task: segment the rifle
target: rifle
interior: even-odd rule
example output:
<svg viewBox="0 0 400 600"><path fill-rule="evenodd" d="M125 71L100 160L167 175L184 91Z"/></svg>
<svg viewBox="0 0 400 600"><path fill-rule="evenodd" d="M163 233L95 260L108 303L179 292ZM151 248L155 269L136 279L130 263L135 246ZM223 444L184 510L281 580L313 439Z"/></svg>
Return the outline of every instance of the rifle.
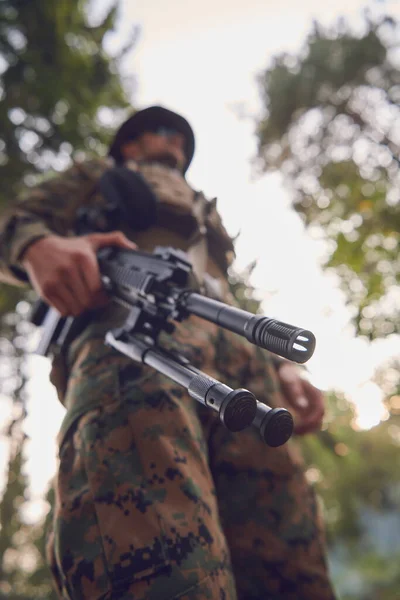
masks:
<svg viewBox="0 0 400 600"><path fill-rule="evenodd" d="M191 397L217 412L222 423L231 431L240 431L251 425L256 427L267 445L274 447L282 445L291 437L293 430L293 418L285 408L272 408L258 401L250 391L241 388L235 390L197 369L183 355L161 348L156 341L161 331L172 333L175 327L173 321L181 321L193 314L243 336L251 343L297 363L304 363L314 354L315 338L312 332L260 315L255 315L193 291L189 285L193 280L192 265L183 251L167 247L156 247L153 253L111 248L102 248L97 254L102 281L112 299L129 310L124 326L106 332L105 343L133 360L150 366L186 388ZM31 320L34 324L43 327L43 334L36 352L45 356L63 349L87 321L87 315L64 318L54 309L39 300L32 311ZM100 222L115 226L113 222L120 214L121 199L115 194L109 172L104 180L108 185L107 192L109 200L105 215L97 209L84 207L80 208L78 232L82 234L101 229Z"/></svg>
<svg viewBox="0 0 400 600"><path fill-rule="evenodd" d="M284 408L271 408L257 400L250 391L243 389L233 389L198 370L183 356L159 347L156 342L160 331L172 333L174 329L173 321L182 321L191 314L195 315L245 337L249 342L297 363L304 363L312 356L315 346L315 337L311 332L261 315L256 315L192 291L188 286L192 272L192 267L184 252L173 248L157 247L153 253L111 248L102 248L97 255L103 282L112 299L129 309L127 318L122 327L108 331L105 337L105 343L137 362L149 365L186 388L191 397L218 412L220 420L230 431L240 431L251 425L256 426L265 442L270 446L278 446L286 442L292 434L293 422L291 414ZM54 308L47 308L43 320L38 310L31 320L37 325L43 324L44 333L36 353L47 356L54 346L62 347L67 342L73 327L73 317L62 318Z"/></svg>

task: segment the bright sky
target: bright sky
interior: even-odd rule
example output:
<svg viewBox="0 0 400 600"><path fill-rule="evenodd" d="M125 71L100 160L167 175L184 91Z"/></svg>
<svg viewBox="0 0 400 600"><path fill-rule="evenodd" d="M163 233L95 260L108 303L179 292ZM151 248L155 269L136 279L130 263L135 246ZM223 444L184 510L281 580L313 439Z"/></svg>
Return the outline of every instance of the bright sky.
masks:
<svg viewBox="0 0 400 600"><path fill-rule="evenodd" d="M244 107L246 113L257 114L260 104L255 78L266 66L275 52L299 50L314 18L326 25L332 24L340 15L345 15L358 28L362 22L362 9L367 3L354 0L338 0L334 3L322 3L316 0L274 2L262 0L205 0L201 2L176 0L166 3L161 0L124 0L121 22L122 28L107 40L111 51L120 44L120 35L128 32L135 22L143 28L138 45L125 62L124 71L129 76L136 75L137 89L132 98L138 107L159 103L180 112L189 119L196 133L197 151L187 178L194 186L219 199L219 207L230 234L242 233L237 244L237 264L244 267L256 257L259 262L252 281L269 300L264 304L266 314L309 328L317 335L317 350L309 365L315 383L323 387L339 387L363 403L363 424L367 426L377 422L379 415L372 408L380 392L368 383L368 404L363 397L362 387L372 374L378 356L396 352L395 340L378 349L353 338L342 296L332 278L322 275L318 260L323 248L306 236L301 221L290 207L290 198L283 188L278 174L256 178L250 166L256 150L253 120L239 120L234 107ZM384 5L392 13L400 14L399 3L389 2ZM383 4L369 3L374 12Z"/></svg>
<svg viewBox="0 0 400 600"><path fill-rule="evenodd" d="M264 314L313 330L317 338L317 350L308 364L314 383L324 389L334 387L345 391L359 407L359 425L370 428L383 416L379 389L369 381L377 364L398 351L398 340L379 341L369 346L363 341L354 339L342 297L333 278L323 275L318 262L322 250L318 243L308 238L299 218L290 207L290 198L277 174L256 178L250 166L256 150L252 119L239 120L233 107L244 107L247 114L256 114L260 107L255 77L267 64L273 54L282 51L296 51L301 45L314 17L327 25L342 14L360 26L361 8L367 4L356 0L337 0L333 3L323 3L318 0L283 0L279 2L267 0L122 0L122 12L117 32L108 35L107 46L111 52L119 47L134 24L140 24L142 31L137 47L124 62L124 75L136 78L137 87L132 99L136 108L158 103L180 112L191 122L197 137L196 153L188 175L189 182L212 197L218 196L218 206L230 234L241 233L237 246L237 266L244 267L257 257L258 265L252 281L265 299ZM27 432L30 436L28 469L32 474L32 497L40 495L55 467L55 438L63 412L47 379L48 367L45 359L34 357L32 361L31 397ZM386 2L387 11L400 17L399 2ZM101 11L110 4L108 0L96 0L95 9ZM40 509L40 502L32 506L32 518ZM383 3L369 3L378 10Z"/></svg>

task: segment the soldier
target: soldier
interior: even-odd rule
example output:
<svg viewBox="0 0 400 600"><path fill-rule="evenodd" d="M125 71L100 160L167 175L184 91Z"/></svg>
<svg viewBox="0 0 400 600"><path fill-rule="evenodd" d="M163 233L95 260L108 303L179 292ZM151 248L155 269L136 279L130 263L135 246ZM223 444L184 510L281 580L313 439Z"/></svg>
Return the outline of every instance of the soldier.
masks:
<svg viewBox="0 0 400 600"><path fill-rule="evenodd" d="M188 122L181 116L162 107L150 107L135 113L120 127L110 148L110 157L73 165L67 172L32 189L4 217L1 232L1 280L17 285L31 284L38 294L65 317L85 314L85 325L54 360L51 378L67 411L59 435L59 470L57 476L53 528L49 536L48 556L60 598L75 600L132 600L207 599L333 600L334 594L327 572L322 529L315 496L304 476L302 462L290 443L278 448L266 447L253 427L234 434L222 426L215 413L192 400L182 388L147 366L137 364L103 344L105 332L123 322L124 310L111 303L102 287L96 259L96 250L107 245L152 250L157 245L169 245L187 251L194 265L197 280L206 294L211 281L223 300L228 301L227 270L234 254L232 241L223 226L214 203L188 185L185 175L194 154L194 134ZM162 338L163 346L180 350L198 368L234 387L246 387L267 404L297 409L297 433L303 434L319 428L323 415L323 394L300 376L295 366L285 361L273 362L270 355L239 337L193 316L178 325L174 334ZM139 197L132 193L125 203L126 216L114 231L76 236L78 206L105 203L97 182L112 164L122 168L126 176L139 175L158 202L157 217L143 229L134 225L140 220Z"/></svg>

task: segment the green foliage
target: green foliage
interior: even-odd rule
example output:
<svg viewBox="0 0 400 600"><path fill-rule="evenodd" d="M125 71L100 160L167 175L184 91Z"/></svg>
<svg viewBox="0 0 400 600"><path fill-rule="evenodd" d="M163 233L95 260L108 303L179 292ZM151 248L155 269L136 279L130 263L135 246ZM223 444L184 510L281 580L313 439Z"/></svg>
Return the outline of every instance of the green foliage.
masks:
<svg viewBox="0 0 400 600"><path fill-rule="evenodd" d="M259 311L262 302L255 297L255 289L250 282L251 276L256 265L256 261L253 261L241 272L231 269L228 276L229 289L238 306L242 309L255 314Z"/></svg>
<svg viewBox="0 0 400 600"><path fill-rule="evenodd" d="M110 57L103 48L105 36L115 23L118 6L117 0L101 21L96 23L88 16L90 0L63 0L55 3L38 0L1 0L0 6L0 164L3 168L0 186L0 212L13 203L22 187L32 185L50 171L56 172L67 167L73 159L106 153L106 144L129 107L127 92L118 72L119 60L135 41L136 30L116 57ZM0 434L9 440L10 457L5 485L0 503L0 596L16 600L39 598L54 599L55 595L44 557L45 536L50 514L34 525L27 522L24 512L29 495L24 469L25 436L23 431L25 375L24 371L25 343L27 338L26 303L20 303L25 313L10 313L21 298L31 298L28 291L0 284L0 315L2 319L0 333L0 394L13 400L11 423L2 427ZM46 501L53 502L50 494Z"/></svg>
<svg viewBox="0 0 400 600"><path fill-rule="evenodd" d="M113 109L125 108L129 104L117 73L117 61L106 54L102 46L106 33L113 28L117 9L113 7L100 24L89 25L86 11L87 3L77 0L49 3L37 1L5 0L0 5L0 53L3 67L0 82L2 99L0 108L2 163L8 167L6 181L2 180L0 202L9 202L18 186L24 183L24 177L28 174L53 168L61 168L57 158L68 158L73 148L91 153L105 150L104 143L112 132L99 121L99 112L102 108Z"/></svg>
<svg viewBox="0 0 400 600"><path fill-rule="evenodd" d="M315 238L327 240L325 267L333 269L339 275L348 300L354 308L354 322L357 332L373 338L399 332L398 285L400 281L400 263L399 258L400 204L400 129L400 73L398 67L399 23L386 16L375 23L366 19L363 33L357 35L342 21L328 31L316 24L299 56L282 54L274 58L271 66L258 78L266 115L258 124L259 162L261 170L281 169L293 192L294 206Z"/></svg>
<svg viewBox="0 0 400 600"><path fill-rule="evenodd" d="M327 417L324 430L313 436L307 436L299 440L306 461L308 478L313 484L321 500L327 531L330 561L335 584L343 600L357 600L369 598L393 598L398 585L400 574L399 562L392 559L394 555L400 555L400 518L399 514L400 500L400 402L394 404L388 418L372 429L365 431L358 431L355 411L341 394L331 392L327 398ZM391 540L388 531L392 533Z"/></svg>
<svg viewBox="0 0 400 600"><path fill-rule="evenodd" d="M0 164L3 168L0 186L0 212L14 201L19 190L26 185L31 185L50 169L57 171L68 166L72 157L82 158L89 154L106 154L106 145L116 125L130 104L118 73L119 56L113 58L106 54L103 44L107 32L114 27L118 5L113 5L101 22L93 25L88 17L88 0L64 0L60 2L43 2L39 0L3 0L0 5ZM0 310L10 310L15 299L23 297L24 291L13 292L3 284L0 288ZM126 46L131 47L134 36Z"/></svg>
<svg viewBox="0 0 400 600"><path fill-rule="evenodd" d="M398 67L399 24L388 16L375 22L366 18L363 32L357 34L342 20L329 30L315 24L299 56L279 55L258 79L266 113L258 125L259 167L264 171L280 169L293 194L294 208L302 217L311 235L326 242L324 267L337 273L353 310L356 332L371 339L399 332L400 317L398 295L400 276L399 245L400 217L399 205L400 199L400 75ZM308 468L307 473L321 499L326 524L333 578L343 600L371 600L397 597L399 586L400 526L400 381L398 360L377 372L375 380L384 392L388 418L369 431L358 431L354 410L344 397L334 392L328 393L328 416L325 429L315 436L308 436L299 440Z"/></svg>
<svg viewBox="0 0 400 600"><path fill-rule="evenodd" d="M44 559L44 543L46 528L43 522L32 524L27 522L24 512L29 501L28 478L25 472L25 444L27 437L24 431L24 422L26 415L25 403L26 397L25 389L26 379L26 340L31 328L26 322L27 303L19 303L16 312L8 314L3 320L0 344L2 357L0 373L0 394L4 401L7 396L12 399L11 417L8 423L3 424L0 433L8 443L10 457L0 505L0 597L15 598L21 600L25 598L44 598L51 600L55 597L53 593L49 570Z"/></svg>

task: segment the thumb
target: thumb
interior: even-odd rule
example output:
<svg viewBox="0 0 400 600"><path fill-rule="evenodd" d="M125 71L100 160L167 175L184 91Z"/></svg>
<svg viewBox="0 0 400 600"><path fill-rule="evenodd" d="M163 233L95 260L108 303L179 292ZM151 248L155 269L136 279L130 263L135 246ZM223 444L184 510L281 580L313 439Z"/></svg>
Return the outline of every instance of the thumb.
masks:
<svg viewBox="0 0 400 600"><path fill-rule="evenodd" d="M308 405L308 401L304 394L303 381L300 376L297 367L289 364L282 366L279 370L279 376L280 382L287 399L293 407L302 410L306 409Z"/></svg>
<svg viewBox="0 0 400 600"><path fill-rule="evenodd" d="M116 246L121 248L133 250L137 249L137 245L128 239L125 234L120 231L113 231L111 232L90 234L87 236L88 240L92 247L95 252L99 249L103 247L110 246Z"/></svg>

